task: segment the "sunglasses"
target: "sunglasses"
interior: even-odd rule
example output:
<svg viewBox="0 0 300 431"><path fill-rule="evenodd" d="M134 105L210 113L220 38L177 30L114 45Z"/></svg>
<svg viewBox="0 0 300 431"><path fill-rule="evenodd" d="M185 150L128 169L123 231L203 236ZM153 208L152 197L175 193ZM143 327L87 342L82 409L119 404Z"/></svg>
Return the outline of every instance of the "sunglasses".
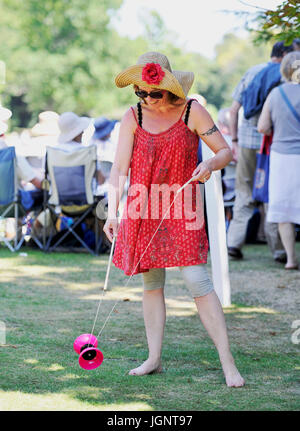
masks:
<svg viewBox="0 0 300 431"><path fill-rule="evenodd" d="M150 97L154 99L159 99L163 98L163 93L162 93L158 91L153 91L149 93L143 90L139 90L135 91L136 96L140 97L138 98L143 98L143 99L149 96Z"/></svg>

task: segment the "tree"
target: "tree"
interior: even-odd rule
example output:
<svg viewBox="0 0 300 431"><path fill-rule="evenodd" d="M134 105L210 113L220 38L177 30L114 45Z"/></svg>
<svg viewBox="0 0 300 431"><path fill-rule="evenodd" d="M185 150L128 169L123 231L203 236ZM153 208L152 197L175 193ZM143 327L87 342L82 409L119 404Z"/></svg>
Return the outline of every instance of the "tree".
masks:
<svg viewBox="0 0 300 431"><path fill-rule="evenodd" d="M212 61L197 53L189 52L177 43L178 37L167 29L161 17L155 11L145 11L142 17L146 34L133 40L119 35L110 25L111 18L123 0L27 0L23 2L16 0L0 0L0 23L2 42L0 46L0 59L6 63L6 84L0 88L2 100L13 112L13 126L30 127L37 121L38 113L44 110L53 110L59 113L66 111L73 111L80 115L98 116L103 115L120 119L128 105L137 102L132 88L121 90L115 86L114 77L122 70L136 62L139 55L151 49L165 53L170 60L173 69L194 71L195 78L191 93L199 93L206 98L212 114L231 103L231 93L244 72L254 64L266 61L269 55L268 43L254 47L250 39L242 39L229 33L216 48L216 57Z"/></svg>
<svg viewBox="0 0 300 431"><path fill-rule="evenodd" d="M58 112L72 110L80 114L99 115L110 111L115 102L112 94L116 89L112 78L134 55L135 50L146 45L140 40L135 41L130 45L109 27L111 13L121 5L121 0L88 0L75 0L71 2L64 0L27 0L23 3L16 0L1 0L1 9L0 22L2 38L5 42L0 44L0 59L6 63L6 84L4 88L4 98L13 110L15 123L21 126L25 126L19 111L26 108L32 124L41 110L52 109Z"/></svg>
<svg viewBox="0 0 300 431"><path fill-rule="evenodd" d="M258 7L259 11L254 13L252 21L257 23L256 27L250 26L249 30L255 33L255 42L258 43L273 40L284 41L287 45L292 43L294 39L300 37L300 4L299 0L285 0L274 10L269 10Z"/></svg>
<svg viewBox="0 0 300 431"><path fill-rule="evenodd" d="M253 65L265 62L269 58L271 50L271 44L261 44L259 47L254 45L251 38L241 38L231 33L224 35L223 39L215 48L216 55L214 60L210 62L204 72L201 76L201 80L197 83L198 92L204 96L210 104L214 104L217 109L231 105L232 101L232 92L244 73Z"/></svg>

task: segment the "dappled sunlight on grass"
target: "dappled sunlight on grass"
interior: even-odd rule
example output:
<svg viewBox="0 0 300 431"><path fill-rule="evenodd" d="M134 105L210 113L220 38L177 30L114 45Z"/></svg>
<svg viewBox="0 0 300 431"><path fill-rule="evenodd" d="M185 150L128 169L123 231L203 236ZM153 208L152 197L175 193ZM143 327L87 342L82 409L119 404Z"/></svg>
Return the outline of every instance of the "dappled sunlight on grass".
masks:
<svg viewBox="0 0 300 431"><path fill-rule="evenodd" d="M0 349L1 360L0 375L1 382L0 410L82 410L133 411L156 410L180 411L187 410L297 410L296 390L299 367L297 360L298 347L291 342L291 322L297 318L297 279L295 275L279 269L271 263L271 269L258 257L269 251L251 246L244 251L249 257L243 268L234 262L231 269L232 306L224 308L234 358L247 383L245 389L236 391L226 387L217 352L198 316L197 309L177 267L168 268L165 290L167 317L163 348L163 374L137 378L127 375L129 370L141 364L147 357L148 350L143 317L143 282L141 274L130 279L112 265L107 291L102 295L109 255L94 257L86 254L58 253L45 254L38 251L25 250L29 257L24 257L0 249L0 319L5 322L7 346ZM73 342L78 335L92 332L98 337L99 349L104 353L104 361L100 368L91 372L84 371L78 364L78 356L73 350ZM98 304L102 297L103 302L92 331ZM107 322L109 314L115 302L119 301Z"/></svg>
<svg viewBox="0 0 300 431"><path fill-rule="evenodd" d="M107 258L98 257L93 260L92 259L89 263L89 265L94 266L98 267L97 268L101 265L105 265L105 267L108 263L109 259L108 255Z"/></svg>
<svg viewBox="0 0 300 431"><path fill-rule="evenodd" d="M57 364L53 364L49 367L44 367L43 369L46 371L61 371L65 369L65 367L60 366L62 365Z"/></svg>
<svg viewBox="0 0 300 431"><path fill-rule="evenodd" d="M1 275L1 282L8 283L19 282L20 278L24 279L27 284L34 284L38 283L42 285L46 286L53 282L60 283L64 281L64 277L61 276L66 274L66 268L56 268L50 271L47 267L40 266L36 266L33 268L29 267L23 267L16 269L6 269L4 274ZM76 272L72 268L72 273ZM58 276L60 278L57 280Z"/></svg>
<svg viewBox="0 0 300 431"><path fill-rule="evenodd" d="M50 271L49 268L44 266L34 265L35 266L29 265L31 266L22 266L22 272L26 275L31 275L34 273L35 276L44 276L56 274L66 274L67 269L68 270L65 266L61 267L57 266L55 267L51 267ZM70 269L72 273L78 272L82 272L82 268L71 267Z"/></svg>
<svg viewBox="0 0 300 431"><path fill-rule="evenodd" d="M80 299L97 299L97 298L101 292L102 295L102 289L104 285L104 281L100 280L94 282L88 281L85 283L76 281L72 282L65 282L63 283L63 287L67 290L74 292L77 291L84 291L97 290L100 292L94 295L89 295L92 297L84 296L80 296Z"/></svg>
<svg viewBox="0 0 300 431"><path fill-rule="evenodd" d="M3 411L20 411L24 410L29 411L82 411L141 411L145 410L149 411L154 409L145 402L114 403L108 404L97 402L100 396L101 389L88 387L77 391L69 391L56 394L51 393L41 394L25 394L20 391L9 391L7 392L0 390L0 409ZM75 398L82 398L84 394L88 396L88 401L77 399ZM94 403L90 403L92 399Z"/></svg>
<svg viewBox="0 0 300 431"><path fill-rule="evenodd" d="M108 291L103 294L103 289L98 293L81 296L80 299L85 300L95 300L93 301L103 300L103 303L106 303L110 301L119 301L120 303L129 301L130 302L142 302L142 288L138 293L136 289L132 288L131 290L127 290L127 288L125 293L123 289L115 289ZM196 308L194 302L188 298L183 296L179 296L174 298L167 298L165 299L167 311L167 316L190 316L196 314Z"/></svg>
<svg viewBox="0 0 300 431"><path fill-rule="evenodd" d="M80 379L82 378L82 376L74 374L66 374L66 375L58 377L56 378L60 381L64 382L64 381Z"/></svg>
<svg viewBox="0 0 300 431"><path fill-rule="evenodd" d="M35 359L27 358L29 359L24 359L24 361L25 363L34 365L38 363L39 363L39 361Z"/></svg>
<svg viewBox="0 0 300 431"><path fill-rule="evenodd" d="M121 292L117 290L106 292L105 292L103 296L103 291L102 289L98 294L94 294L82 296L81 295L80 299L87 300L92 300L96 301L101 299L103 297L103 301L115 301L120 300L121 303L127 300L134 302L132 301L141 301L143 296L139 296L132 293L131 294L127 292Z"/></svg>
<svg viewBox="0 0 300 431"><path fill-rule="evenodd" d="M226 307L223 309L225 314L238 313L255 313L274 314L278 314L280 313L270 308L262 307L254 307L240 306L233 304L232 306L228 307Z"/></svg>
<svg viewBox="0 0 300 431"><path fill-rule="evenodd" d="M167 316L190 316L195 314L196 312L196 308L194 302L190 301L185 301L181 299L180 300L172 298L167 298L166 300L167 312Z"/></svg>

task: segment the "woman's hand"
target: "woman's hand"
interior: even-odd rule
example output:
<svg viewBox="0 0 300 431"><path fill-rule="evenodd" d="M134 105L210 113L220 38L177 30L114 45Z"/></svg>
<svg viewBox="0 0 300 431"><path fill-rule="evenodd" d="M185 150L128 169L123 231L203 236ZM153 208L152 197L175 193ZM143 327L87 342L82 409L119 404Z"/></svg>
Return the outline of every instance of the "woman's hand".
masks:
<svg viewBox="0 0 300 431"><path fill-rule="evenodd" d="M207 162L203 161L197 166L192 175L192 176L196 178L194 179L203 183L204 183L210 178L211 174L212 171Z"/></svg>
<svg viewBox="0 0 300 431"><path fill-rule="evenodd" d="M116 218L108 218L105 223L103 230L105 233L110 242L112 242L114 237L116 237L118 232L119 226L118 219Z"/></svg>

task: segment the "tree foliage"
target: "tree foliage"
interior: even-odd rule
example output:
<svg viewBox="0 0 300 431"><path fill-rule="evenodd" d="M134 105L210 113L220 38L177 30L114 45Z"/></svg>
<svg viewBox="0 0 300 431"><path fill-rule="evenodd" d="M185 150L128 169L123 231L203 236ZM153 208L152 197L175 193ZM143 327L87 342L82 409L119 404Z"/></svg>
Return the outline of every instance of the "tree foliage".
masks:
<svg viewBox="0 0 300 431"><path fill-rule="evenodd" d="M258 13L257 18L259 27L256 33L256 41L259 42L268 41L272 39L283 41L287 44L291 44L295 38L300 38L300 4L299 0L285 0L274 10L265 10Z"/></svg>
<svg viewBox="0 0 300 431"><path fill-rule="evenodd" d="M268 43L255 48L250 39L241 39L232 34L226 35L223 40L216 48L216 57L212 61L198 53L188 52L176 43L177 35L168 31L163 21L157 12L145 11L142 17L144 28L144 35L135 39L120 36L111 25L111 19L123 0L28 0L21 2L17 0L0 0L0 24L2 40L0 47L0 59L6 63L6 84L0 88L2 100L13 112L13 125L21 127L29 127L36 122L38 113L44 110L53 110L59 113L70 110L80 115L98 116L103 115L119 118L128 105L137 102L131 88L121 90L115 87L114 77L127 66L135 64L139 55L149 50L155 50L165 53L169 58L174 69L181 70L192 70L195 74L195 81L190 93L201 93L207 100L214 114L221 108L231 104L231 93L246 69L254 64L265 61L269 55Z"/></svg>
<svg viewBox="0 0 300 431"><path fill-rule="evenodd" d="M26 105L35 122L38 111L52 109L59 112L72 110L80 114L100 115L105 109L109 111L115 104L115 97L110 92L114 85L113 76L135 58L135 52L146 48L144 41L138 40L128 44L126 38L120 38L116 32L109 27L111 12L120 6L122 0L88 0L68 0L27 0L23 2L16 0L2 0L0 22L2 36L7 43L0 45L0 58L6 63L7 77L5 89L5 95L10 104L15 103L14 110L16 118L20 106Z"/></svg>

